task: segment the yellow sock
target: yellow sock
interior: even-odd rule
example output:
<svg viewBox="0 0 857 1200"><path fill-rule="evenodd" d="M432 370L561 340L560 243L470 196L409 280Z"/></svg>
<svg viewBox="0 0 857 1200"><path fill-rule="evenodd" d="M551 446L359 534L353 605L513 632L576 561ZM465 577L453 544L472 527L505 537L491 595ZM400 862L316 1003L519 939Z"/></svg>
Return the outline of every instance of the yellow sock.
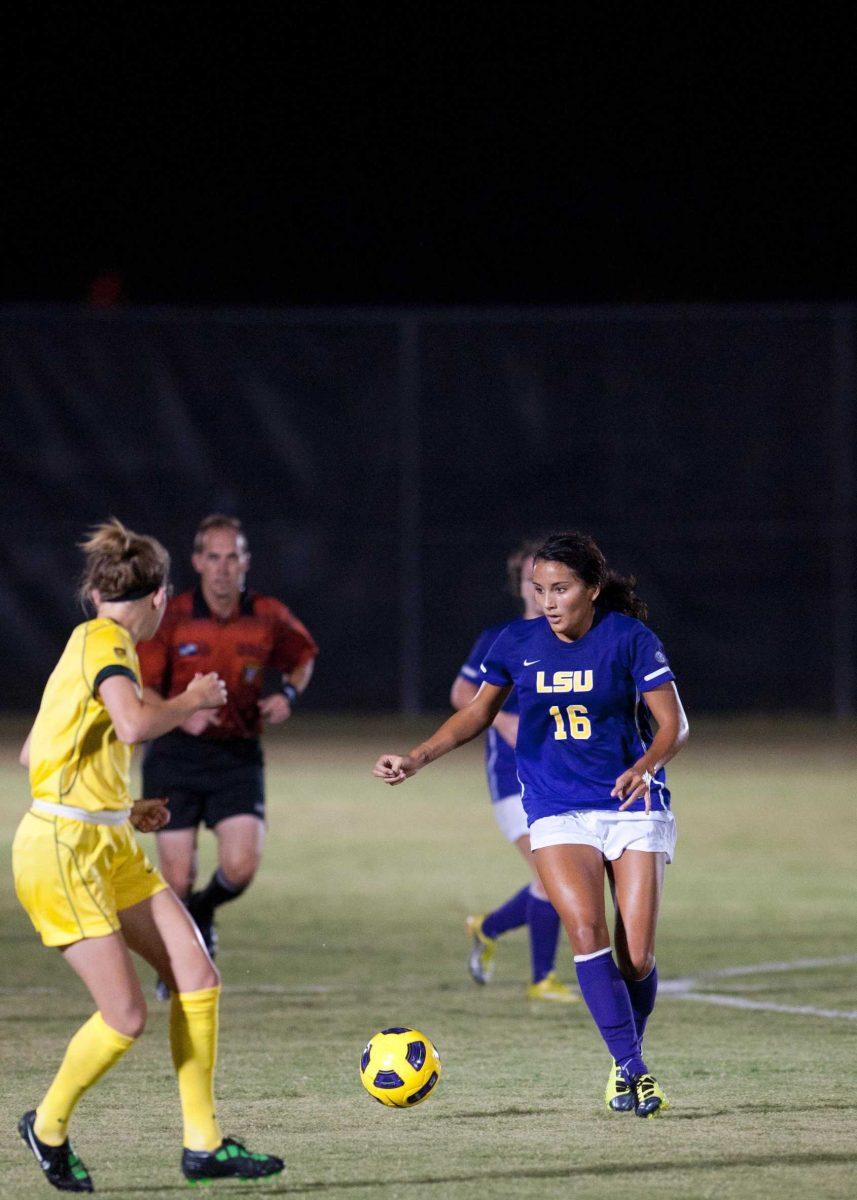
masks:
<svg viewBox="0 0 857 1200"><path fill-rule="evenodd" d="M184 1123L183 1145L186 1149L212 1151L221 1144L222 1135L216 1119L213 1091L213 1081L217 1050L219 987L191 992L173 994L171 1000L170 1025L170 1044L179 1087Z"/></svg>
<svg viewBox="0 0 857 1200"><path fill-rule="evenodd" d="M71 1039L62 1063L49 1089L37 1110L34 1128L37 1137L48 1145L59 1146L66 1140L69 1119L80 1097L110 1068L117 1063L133 1043L134 1039L120 1033L105 1023L100 1012L96 1012Z"/></svg>

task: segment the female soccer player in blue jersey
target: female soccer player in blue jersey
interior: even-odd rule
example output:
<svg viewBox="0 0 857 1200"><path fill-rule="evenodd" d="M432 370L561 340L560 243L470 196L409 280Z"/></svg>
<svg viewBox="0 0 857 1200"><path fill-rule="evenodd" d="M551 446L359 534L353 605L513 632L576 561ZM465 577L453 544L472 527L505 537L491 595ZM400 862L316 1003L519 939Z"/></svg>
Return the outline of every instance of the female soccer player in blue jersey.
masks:
<svg viewBox="0 0 857 1200"><path fill-rule="evenodd" d="M518 699L513 689L487 733L485 748L486 775L495 818L504 837L519 850L536 877L490 913L468 916L466 926L473 943L469 960L470 974L476 983L485 984L492 978L498 937L523 925L528 926L531 966L531 982L527 990L528 1000L570 1004L579 997L556 977L554 970L560 924L558 914L548 899L534 866L531 853L527 817L523 807L514 751L518 727ZM474 699L482 682L481 663L507 622L484 630L476 640L451 689L450 702L455 709L462 709ZM532 580L533 555L539 542L526 542L512 553L507 561L510 590L524 605L524 620L533 620L543 615L536 601Z"/></svg>
<svg viewBox="0 0 857 1200"><path fill-rule="evenodd" d="M545 618L512 623L500 634L481 665L483 684L474 700L406 755L386 754L379 758L372 773L389 784L400 784L425 765L476 736L491 724L514 685L519 696L520 718L516 754L538 874L570 937L582 995L614 1060L605 1098L609 1108L651 1118L668 1108L667 1098L643 1058L642 1038L658 989L653 947L665 865L673 856L676 831L663 767L686 743L689 726L660 640L642 623L646 608L633 591L633 582L608 570L602 552L590 537L577 533L553 534L536 552L532 582ZM604 897L604 871L610 880L615 909L615 960L611 951ZM653 737L649 713L659 727Z"/></svg>

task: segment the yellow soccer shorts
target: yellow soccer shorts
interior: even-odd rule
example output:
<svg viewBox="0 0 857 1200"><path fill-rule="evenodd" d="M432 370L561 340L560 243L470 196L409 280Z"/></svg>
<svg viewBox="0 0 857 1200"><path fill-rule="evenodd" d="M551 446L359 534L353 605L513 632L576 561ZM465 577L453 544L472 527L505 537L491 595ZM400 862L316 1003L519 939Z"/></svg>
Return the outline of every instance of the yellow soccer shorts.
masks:
<svg viewBox="0 0 857 1200"><path fill-rule="evenodd" d="M168 885L137 843L130 821L119 825L93 824L62 816L30 811L23 817L13 841L13 872L17 895L45 946L65 946L85 938L104 936L121 929L118 913L162 891Z"/></svg>

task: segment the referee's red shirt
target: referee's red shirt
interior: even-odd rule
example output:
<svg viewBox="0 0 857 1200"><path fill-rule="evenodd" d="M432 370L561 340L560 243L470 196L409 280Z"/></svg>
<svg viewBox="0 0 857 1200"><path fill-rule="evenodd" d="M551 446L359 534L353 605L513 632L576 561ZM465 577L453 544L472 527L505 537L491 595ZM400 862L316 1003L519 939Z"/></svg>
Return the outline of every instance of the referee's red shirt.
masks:
<svg viewBox="0 0 857 1200"><path fill-rule="evenodd" d="M318 649L308 630L283 604L273 598L244 591L234 615L222 620L211 613L199 587L171 599L156 636L137 647L144 685L169 698L183 691L196 673L216 672L225 681L229 698L220 713L220 723L206 730L203 739L257 738L263 726L258 707L267 668L288 674L317 656Z"/></svg>

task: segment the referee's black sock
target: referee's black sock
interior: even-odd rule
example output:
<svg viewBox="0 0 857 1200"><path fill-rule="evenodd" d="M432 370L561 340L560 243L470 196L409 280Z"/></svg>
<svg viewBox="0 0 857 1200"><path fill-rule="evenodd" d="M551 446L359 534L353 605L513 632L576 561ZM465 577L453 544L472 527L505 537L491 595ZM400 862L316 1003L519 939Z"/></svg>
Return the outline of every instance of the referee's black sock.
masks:
<svg viewBox="0 0 857 1200"><path fill-rule="evenodd" d="M204 890L192 894L189 906L194 917L202 916L211 917L217 907L235 899L242 894L248 885L244 884L238 885L230 881L218 866Z"/></svg>

